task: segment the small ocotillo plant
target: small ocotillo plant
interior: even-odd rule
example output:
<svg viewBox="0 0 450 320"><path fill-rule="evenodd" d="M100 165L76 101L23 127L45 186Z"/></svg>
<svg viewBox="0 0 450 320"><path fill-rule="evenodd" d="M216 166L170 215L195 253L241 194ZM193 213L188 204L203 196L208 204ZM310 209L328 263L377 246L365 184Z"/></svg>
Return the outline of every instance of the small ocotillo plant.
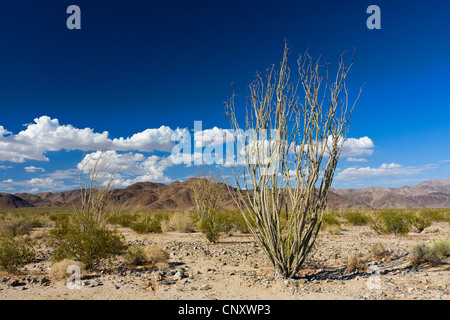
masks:
<svg viewBox="0 0 450 320"><path fill-rule="evenodd" d="M335 75L331 75L330 65L321 65L321 59L314 60L307 52L297 60L299 75L298 81L291 81L288 63L288 49L286 43L281 63L269 68L265 77L258 75L250 87L249 105L245 119L245 135L236 116L235 94L226 104L231 126L235 133L235 143L238 147L237 154L241 165L232 169L233 180L238 193L230 192L244 217L250 231L268 256L274 267L277 276L288 277L294 276L304 262L314 243L320 228L329 190L348 130L350 116L361 91L356 95L354 104L349 104L349 92L345 83L353 61L346 61L342 55Z"/></svg>

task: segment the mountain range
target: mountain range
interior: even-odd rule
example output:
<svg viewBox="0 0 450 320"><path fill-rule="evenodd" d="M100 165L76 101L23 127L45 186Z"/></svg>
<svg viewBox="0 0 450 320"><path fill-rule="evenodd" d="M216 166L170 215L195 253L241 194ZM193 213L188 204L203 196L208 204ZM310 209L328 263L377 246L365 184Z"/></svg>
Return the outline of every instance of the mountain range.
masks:
<svg viewBox="0 0 450 320"><path fill-rule="evenodd" d="M414 186L406 186L398 188L386 188L374 187L363 189L330 189L328 196L328 208L335 210L353 210L398 208L450 208L450 179L448 180L436 180L426 181ZM182 182L174 182L168 185L159 183L145 182L137 183L123 189L114 189L111 193L110 203L126 208L137 208L148 210L190 210L195 208L194 197L190 186L192 179ZM64 207L71 206L79 200L80 190L72 190L58 193L46 192L34 194L28 193L20 193L14 194L0 193L0 209L31 207ZM221 184L224 196L221 201L221 207L231 209L235 208L234 202L225 185Z"/></svg>

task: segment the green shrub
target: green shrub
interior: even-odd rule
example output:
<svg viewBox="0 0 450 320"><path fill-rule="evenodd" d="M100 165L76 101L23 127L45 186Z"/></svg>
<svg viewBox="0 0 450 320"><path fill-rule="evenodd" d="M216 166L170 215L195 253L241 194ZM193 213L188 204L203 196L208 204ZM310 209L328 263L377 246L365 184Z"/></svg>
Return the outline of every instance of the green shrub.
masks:
<svg viewBox="0 0 450 320"><path fill-rule="evenodd" d="M162 232L161 223L160 221L152 219L146 219L132 223L131 228L133 230L141 234L150 233L160 233Z"/></svg>
<svg viewBox="0 0 450 320"><path fill-rule="evenodd" d="M20 236L29 234L32 228L31 224L23 218L17 215L11 214L6 214L0 221L0 237L8 237L12 238Z"/></svg>
<svg viewBox="0 0 450 320"><path fill-rule="evenodd" d="M323 216L322 220L322 224L325 225L341 225L341 222L340 222L336 213L325 213Z"/></svg>
<svg viewBox="0 0 450 320"><path fill-rule="evenodd" d="M32 246L31 242L23 239L0 238L0 267L1 269L12 273L16 272L21 268L28 263L32 262L35 255Z"/></svg>
<svg viewBox="0 0 450 320"><path fill-rule="evenodd" d="M440 239L433 242L432 248L439 256L444 257L450 256L450 240L448 239Z"/></svg>
<svg viewBox="0 0 450 320"><path fill-rule="evenodd" d="M370 246L370 252L376 259L380 259L387 255L388 254L388 250L387 250L382 242L376 242Z"/></svg>
<svg viewBox="0 0 450 320"><path fill-rule="evenodd" d="M176 212L171 214L168 219L163 219L161 223L161 227L164 232L176 231L184 233L189 233L195 231L195 225L191 216L189 213Z"/></svg>
<svg viewBox="0 0 450 320"><path fill-rule="evenodd" d="M430 226L431 226L431 221L421 216L417 216L417 215L411 217L411 222L412 226L416 228L419 233L423 231L426 228Z"/></svg>
<svg viewBox="0 0 450 320"><path fill-rule="evenodd" d="M435 266L441 264L441 260L437 252L430 247L424 244L418 244L412 248L409 254L409 259L411 264L414 265L420 265L426 263L430 264L431 266Z"/></svg>
<svg viewBox="0 0 450 320"><path fill-rule="evenodd" d="M372 225L372 229L378 233L387 234L395 234L402 235L406 234L410 231L413 219L411 213L399 211L389 210L385 210L377 213L375 220Z"/></svg>
<svg viewBox="0 0 450 320"><path fill-rule="evenodd" d="M113 257L121 254L125 251L127 247L124 242L124 237L115 230L111 230L106 227L92 221L81 221L78 219L73 219L68 221L63 221L57 224L56 228L51 231L53 238L54 249L53 254L53 258L57 261L65 259L73 259L82 262L88 270L99 265L101 262L109 260Z"/></svg>
<svg viewBox="0 0 450 320"><path fill-rule="evenodd" d="M349 224L360 226L365 225L369 223L369 217L363 213L361 212L349 212L345 214L345 219Z"/></svg>
<svg viewBox="0 0 450 320"><path fill-rule="evenodd" d="M146 256L144 251L145 250L140 247L136 246L130 246L127 250L124 256L125 260L131 265L141 265L145 263L146 261Z"/></svg>
<svg viewBox="0 0 450 320"><path fill-rule="evenodd" d="M448 221L449 216L448 211L433 209L423 209L417 214L421 217L426 220L431 221Z"/></svg>
<svg viewBox="0 0 450 320"><path fill-rule="evenodd" d="M199 229L206 237L211 243L216 243L222 235L229 233L233 226L229 216L225 212L215 209L216 210L211 210L203 216L199 223Z"/></svg>
<svg viewBox="0 0 450 320"><path fill-rule="evenodd" d="M135 214L121 213L117 213L119 214L113 214L108 217L108 221L109 223L119 225L123 227L127 227L127 228L131 227L133 223L137 220L138 216Z"/></svg>

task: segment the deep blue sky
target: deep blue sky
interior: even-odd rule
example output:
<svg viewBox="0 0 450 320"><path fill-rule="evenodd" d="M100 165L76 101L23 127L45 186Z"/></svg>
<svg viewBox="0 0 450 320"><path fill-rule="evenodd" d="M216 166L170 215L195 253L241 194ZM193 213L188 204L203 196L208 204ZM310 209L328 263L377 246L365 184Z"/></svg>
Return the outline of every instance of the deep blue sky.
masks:
<svg viewBox="0 0 450 320"><path fill-rule="evenodd" d="M263 71L281 58L284 37L288 40L293 64L298 54L308 49L311 55L322 54L325 60L334 63L343 51L355 50L355 64L348 83L354 93L364 83L364 91L355 110L349 136L354 138L369 137L374 143L373 154L364 158L368 162L351 162L341 159L340 169L368 167L369 176L336 182L335 187L398 186L435 178L450 178L450 147L450 115L448 97L450 66L450 1L362 1L339 0L329 1L136 1L31 1L17 0L2 3L0 7L0 125L15 135L25 129L24 125L44 115L76 128L91 128L96 132L108 131L111 138L128 137L149 128L193 128L193 120L203 120L203 129L215 127L224 128L230 126L223 106L234 90L244 97L256 71ZM34 177L45 178L55 170L74 169L83 152L61 152L46 153L50 161L27 160L24 164L0 160L0 181L10 179L23 182ZM366 29L366 8L374 3L381 8L382 30ZM71 3L81 7L81 30L67 30L66 25L66 9ZM393 163L401 166L403 171L392 171L393 175L376 173L380 166ZM166 172L169 179L184 179L186 169L172 167ZM28 165L46 169L32 175L23 171ZM20 183L8 191L5 184L0 186L0 190L9 192L26 190Z"/></svg>

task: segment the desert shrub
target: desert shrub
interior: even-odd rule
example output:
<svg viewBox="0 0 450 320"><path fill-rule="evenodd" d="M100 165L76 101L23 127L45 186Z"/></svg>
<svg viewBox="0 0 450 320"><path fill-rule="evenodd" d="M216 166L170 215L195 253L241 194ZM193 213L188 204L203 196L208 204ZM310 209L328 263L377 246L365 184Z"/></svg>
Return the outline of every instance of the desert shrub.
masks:
<svg viewBox="0 0 450 320"><path fill-rule="evenodd" d="M230 212L230 218L232 222L233 228L237 229L238 230L242 233L246 234L250 233L249 227L248 226L246 222L244 217L240 211L232 211L234 212ZM249 223L254 224L250 220Z"/></svg>
<svg viewBox="0 0 450 320"><path fill-rule="evenodd" d="M437 252L430 247L425 244L419 244L414 246L411 250L409 254L409 259L411 264L414 265L420 265L426 263L430 264L431 266L435 266L441 264L441 260Z"/></svg>
<svg viewBox="0 0 450 320"><path fill-rule="evenodd" d="M376 242L371 245L369 249L370 253L372 254L374 258L379 259L383 258L385 256L389 253L382 242Z"/></svg>
<svg viewBox="0 0 450 320"><path fill-rule="evenodd" d="M49 273L52 278L57 281L62 281L67 280L69 276L70 278L71 273L68 273L68 268L71 266L77 266L80 270L80 278L83 278L85 275L85 266L82 262L66 259L64 259L64 260L53 263L52 265Z"/></svg>
<svg viewBox="0 0 450 320"><path fill-rule="evenodd" d="M125 260L131 265L141 265L147 262L145 251L141 247L135 246L130 246L127 250L124 256Z"/></svg>
<svg viewBox="0 0 450 320"><path fill-rule="evenodd" d="M419 233L423 231L426 228L430 226L431 226L431 221L419 215L414 215L410 217L411 221L411 224Z"/></svg>
<svg viewBox="0 0 450 320"><path fill-rule="evenodd" d="M168 266L169 254L167 251L160 247L155 245L150 245L152 246L148 246L144 249L145 261L149 264L159 269L163 269L167 267Z"/></svg>
<svg viewBox="0 0 450 320"><path fill-rule="evenodd" d="M136 214L122 213L116 213L118 214L113 214L108 217L108 222L112 224L119 225L123 227L127 227L127 228L131 227L134 222L136 221L138 216Z"/></svg>
<svg viewBox="0 0 450 320"><path fill-rule="evenodd" d="M106 227L91 220L84 221L78 217L67 221L60 221L55 228L51 232L54 248L53 253L53 257L57 262L66 259L73 259L81 262L85 264L86 268L90 269L100 264L101 262L109 260L115 256L123 253L127 247L124 242L124 237L115 230L111 230Z"/></svg>
<svg viewBox="0 0 450 320"><path fill-rule="evenodd" d="M332 213L328 212L330 213L325 213L322 218L322 225L321 230L325 231L329 233L337 235L338 233L339 235L342 230L341 223L338 217L338 213Z"/></svg>
<svg viewBox="0 0 450 320"><path fill-rule="evenodd" d="M391 210L385 210L377 213L375 219L375 220L372 224L372 229L378 233L385 234L397 234L402 235L406 234L410 231L412 223L412 217L411 213Z"/></svg>
<svg viewBox="0 0 450 320"><path fill-rule="evenodd" d="M341 225L341 223L339 219L338 218L338 214L334 213L324 213L322 219L322 224L325 225Z"/></svg>
<svg viewBox="0 0 450 320"><path fill-rule="evenodd" d="M32 228L31 224L25 219L17 215L7 214L0 221L0 237L8 237L12 238L20 236L29 234Z"/></svg>
<svg viewBox="0 0 450 320"><path fill-rule="evenodd" d="M199 229L206 237L211 243L217 243L220 237L230 232L233 226L229 216L224 212L217 209L213 209L206 213L202 218L199 223Z"/></svg>
<svg viewBox="0 0 450 320"><path fill-rule="evenodd" d="M369 217L365 214L361 212L349 212L345 214L345 219L349 224L360 226L365 225L369 223Z"/></svg>
<svg viewBox="0 0 450 320"><path fill-rule="evenodd" d="M188 213L174 212L176 213L171 214L168 220L164 219L161 223L161 227L162 231L166 232L175 231L186 233L194 232L195 230L195 225L189 213Z"/></svg>
<svg viewBox="0 0 450 320"><path fill-rule="evenodd" d="M438 239L433 242L432 247L433 251L434 251L441 257L445 257L450 256L450 240L448 239Z"/></svg>
<svg viewBox="0 0 450 320"><path fill-rule="evenodd" d="M349 272L356 271L360 272L366 270L367 268L367 264L364 260L361 254L357 253L351 253L347 258L346 263L347 271Z"/></svg>
<svg viewBox="0 0 450 320"><path fill-rule="evenodd" d="M449 215L447 211L432 209L423 209L417 214L421 217L429 221L448 221Z"/></svg>
<svg viewBox="0 0 450 320"><path fill-rule="evenodd" d="M155 219L147 218L144 219L131 224L131 229L141 234L148 233L162 233L161 222Z"/></svg>
<svg viewBox="0 0 450 320"><path fill-rule="evenodd" d="M19 238L8 238L4 237L0 239L0 269L10 272L15 273L21 268L28 263L32 262L35 255L34 251L32 247L32 243L28 240L23 239Z"/></svg>

